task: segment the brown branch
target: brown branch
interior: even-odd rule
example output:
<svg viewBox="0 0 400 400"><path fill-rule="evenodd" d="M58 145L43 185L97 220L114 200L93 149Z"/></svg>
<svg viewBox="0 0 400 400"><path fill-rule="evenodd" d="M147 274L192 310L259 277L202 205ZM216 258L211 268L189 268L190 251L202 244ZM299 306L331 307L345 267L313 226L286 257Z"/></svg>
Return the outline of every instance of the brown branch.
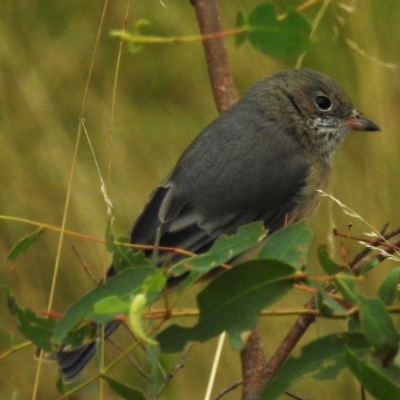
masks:
<svg viewBox="0 0 400 400"><path fill-rule="evenodd" d="M400 246L400 238L397 238L391 242L386 246L380 242L379 247L383 250L389 255L390 255L396 252L396 251ZM351 268L351 269L355 275L359 275L361 271L363 266L366 262L365 258L361 258L357 255L352 261L350 264ZM372 257L367 260L368 261L372 259L376 259L379 263L387 259L387 256L383 254L376 254L376 255Z"/></svg>
<svg viewBox="0 0 400 400"><path fill-rule="evenodd" d="M297 344L304 334L308 328L315 320L315 315L303 315L298 318L286 336L281 343L279 347L275 353L268 362L265 369L265 373L262 377L262 382L264 386L275 376L279 368L287 358L293 349ZM315 297L312 297L306 305L306 308L315 309Z"/></svg>
<svg viewBox="0 0 400 400"><path fill-rule="evenodd" d="M385 224L381 231L382 237L377 239L373 241L365 238L359 238L342 234L335 229L334 228L333 232L335 236L347 237L354 240L361 241L368 243L373 247L380 248L390 255L400 249L400 238L397 238L389 243L389 239L392 239L400 233L400 227L390 232L386 233L385 232L387 228L388 224ZM369 253L373 251L373 248L367 247L359 252L353 259L349 264L351 269L356 276L360 274L362 266L366 263L365 258ZM380 262L388 258L382 254L378 254L373 257L369 258L368 261L374 258Z"/></svg>
<svg viewBox="0 0 400 400"><path fill-rule="evenodd" d="M237 93L230 70L228 55L222 38L215 38L203 40L203 46L211 85L216 105L219 112L226 110L236 102L238 98ZM261 379L259 379L265 367L265 361L262 341L258 331L254 331L250 336L244 349L241 353L241 358L243 378L243 385L242 398L251 399L257 399L262 388L260 385ZM223 31L218 4L217 0L191 0L192 5L194 6L201 35L206 35L211 33Z"/></svg>
<svg viewBox="0 0 400 400"><path fill-rule="evenodd" d="M238 98L237 93L230 70L228 55L222 38L214 38L212 39L203 40L203 44L210 81L216 105L219 112L226 110L236 102ZM245 347L241 352L241 360L243 379L242 399L257 399L262 389L260 378L265 368L265 361L262 341L258 330L251 333ZM201 35L206 35L215 32L219 32L223 31L218 4L217 0L191 0L192 5L194 6Z"/></svg>
<svg viewBox="0 0 400 400"><path fill-rule="evenodd" d="M242 385L242 380L240 380L235 382L228 387L224 389L216 396L211 400L219 400L224 396L235 389L239 386Z"/></svg>
<svg viewBox="0 0 400 400"><path fill-rule="evenodd" d="M259 330L257 329L251 332L244 349L240 352L242 371L243 382L242 387L242 399L251 400L257 400L260 398L260 394L264 386L264 381L263 377L266 376L266 365L263 345Z"/></svg>
<svg viewBox="0 0 400 400"><path fill-rule="evenodd" d="M367 238L361 237L359 237L340 232L333 228L333 232L334 236L342 237L346 239L350 239L355 241L367 243L375 247L381 246L388 247L393 247L394 250L400 250L400 247L394 245L390 243L387 243L387 238L385 237L380 238L376 240L372 240ZM398 234L397 230L392 232L393 236Z"/></svg>
<svg viewBox="0 0 400 400"><path fill-rule="evenodd" d="M215 103L219 112L224 111L236 102L238 98L237 93L230 70L228 54L222 37L215 37L215 38L203 40L203 45L208 71L210 81ZM194 7L199 28L202 36L223 31L218 4L217 0L191 0L191 3Z"/></svg>

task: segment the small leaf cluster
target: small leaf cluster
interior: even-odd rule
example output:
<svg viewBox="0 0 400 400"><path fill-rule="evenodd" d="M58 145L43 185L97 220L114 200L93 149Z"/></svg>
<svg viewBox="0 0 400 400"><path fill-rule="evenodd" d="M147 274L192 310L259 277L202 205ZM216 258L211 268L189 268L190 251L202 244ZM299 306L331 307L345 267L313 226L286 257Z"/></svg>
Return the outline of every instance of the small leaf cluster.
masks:
<svg viewBox="0 0 400 400"><path fill-rule="evenodd" d="M50 354L60 348L76 348L96 337L96 326L117 319L124 319L138 340L148 348L149 362L155 372L159 353L180 353L189 342L204 342L226 331L235 347L241 348L241 333L254 328L261 313L299 285L315 294L313 311L321 318L344 318L348 323L348 330L318 338L302 348L300 356L288 358L275 377L267 386L262 399L275 399L297 380L306 376L321 380L335 379L342 369L348 369L373 396L380 399L400 399L400 390L398 358L399 336L391 315L399 301L398 284L400 277L400 268L393 269L384 280L375 296L367 297L359 293L357 283L366 276L374 263L370 261L360 277L355 277L349 267L339 265L329 258L325 247L321 246L318 251L319 260L328 277L312 277L307 260L307 254L312 235L304 223L290 225L268 236L261 223L253 223L240 228L235 235L220 237L206 254L188 256L171 265L157 266L140 252L134 252L129 246L129 239L124 237L114 240L112 233L107 231L107 249L112 252L115 275L91 291L69 308L60 320L40 317L34 311L22 308L9 289L4 289L11 312L19 322L19 329L33 343ZM243 262L225 271L214 279L197 295L198 321L190 327L179 325L179 319L174 317L174 308L167 301L163 317L145 324L142 316L161 298L179 294L214 269L224 265L255 246L262 247L257 257ZM112 379L104 371L100 371L100 376L123 397L128 393L139 399L142 395L134 389ZM155 378L152 390L156 394L161 380ZM172 294L169 285L171 278L178 282ZM164 323L168 318L174 322L165 328ZM14 259L16 255L15 247L12 251ZM22 252L27 246L19 246Z"/></svg>
<svg viewBox="0 0 400 400"><path fill-rule="evenodd" d="M236 25L244 31L236 36L236 45L239 46L247 40L253 48L260 52L277 58L294 57L310 49L313 43L310 37L312 29L311 25L305 17L293 10L289 10L283 17L278 18L277 12L274 5L270 3L262 3L255 8L247 18L242 12L238 12Z"/></svg>
<svg viewBox="0 0 400 400"><path fill-rule="evenodd" d="M282 15L278 15L275 5L268 2L257 5L247 17L243 12L238 12L236 23L236 29L215 33L213 37L235 36L235 42L238 47L247 41L255 50L267 55L277 58L283 58L296 57L310 49L313 44L311 37L312 27L306 17L295 10L289 9ZM158 37L141 33L144 27L148 28L151 25L149 20L138 19L134 24L130 32L117 30L110 32L111 36L118 37L126 41L131 52L135 53L143 49L144 45L159 44L166 44L196 41L204 39L198 36L170 37ZM212 38L213 34L206 38Z"/></svg>

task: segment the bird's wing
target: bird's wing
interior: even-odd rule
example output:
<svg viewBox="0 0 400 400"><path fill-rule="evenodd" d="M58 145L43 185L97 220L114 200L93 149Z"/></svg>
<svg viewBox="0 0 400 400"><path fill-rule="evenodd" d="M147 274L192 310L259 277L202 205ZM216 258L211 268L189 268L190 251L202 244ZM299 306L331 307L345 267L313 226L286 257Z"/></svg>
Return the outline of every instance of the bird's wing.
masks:
<svg viewBox="0 0 400 400"><path fill-rule="evenodd" d="M148 203L136 221L133 227L130 235L132 243L139 244L154 244L158 230L160 230L160 246L180 248L193 252L201 252L205 246L212 244L216 236L200 227L200 222L199 217L189 204L180 201L176 196L175 186L167 184L158 187L152 194ZM162 263L167 259L177 258L171 253L160 252L158 263Z"/></svg>
<svg viewBox="0 0 400 400"><path fill-rule="evenodd" d="M232 234L242 225L256 221L263 221L268 230L276 230L283 226L287 217L304 198L303 190L310 172L309 164L289 131L280 129L278 120L266 119L263 114L255 112L252 118L240 106L239 102L204 130L183 154L171 175L152 194L147 205L133 226L130 236L132 243L145 244L154 244L158 230L160 230L160 246L180 248L196 253L207 251L217 237L223 234ZM178 256L160 252L159 263Z"/></svg>
<svg viewBox="0 0 400 400"><path fill-rule="evenodd" d="M154 244L158 229L160 233L159 246L181 248L197 254L207 251L220 234L232 234L241 226L254 221L263 221L268 230L276 230L283 226L287 217L297 205L308 174L308 167L301 157L293 156L291 160L277 160L273 142L264 159L254 159L244 163L245 172L240 166L232 164L232 158L237 157L234 153L228 156L229 160L216 161L212 154L195 152L191 155L191 150L185 155L169 178L153 192L147 205L133 226L130 237L133 244ZM174 261L180 256L170 253L160 252L158 262ZM212 158L215 165L204 170L203 166L209 162L208 157ZM196 168L196 162L202 163L197 173L192 173ZM227 167L230 171L227 176L224 171ZM189 171L185 164L189 166Z"/></svg>

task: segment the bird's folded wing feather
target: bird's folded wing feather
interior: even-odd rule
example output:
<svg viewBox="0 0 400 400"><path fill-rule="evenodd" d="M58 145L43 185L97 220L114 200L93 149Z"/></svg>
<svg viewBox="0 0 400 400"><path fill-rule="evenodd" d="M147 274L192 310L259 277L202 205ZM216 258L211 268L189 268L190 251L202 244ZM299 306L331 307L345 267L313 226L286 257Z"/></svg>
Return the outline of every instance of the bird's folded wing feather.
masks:
<svg viewBox="0 0 400 400"><path fill-rule="evenodd" d="M232 234L242 225L255 221L263 221L268 229L275 230L284 225L287 216L301 199L302 191L309 172L309 167L298 148L294 148L296 142L275 131L277 127L277 122L254 118L251 122L254 126L249 126L249 120L233 107L204 131L183 154L172 174L153 192L147 205L135 223L131 232L131 242L139 244L154 244L158 230L160 230L160 246L180 248L196 253L206 252L220 234ZM159 263L179 257L171 253L160 253ZM229 116L229 111L235 114L234 122Z"/></svg>

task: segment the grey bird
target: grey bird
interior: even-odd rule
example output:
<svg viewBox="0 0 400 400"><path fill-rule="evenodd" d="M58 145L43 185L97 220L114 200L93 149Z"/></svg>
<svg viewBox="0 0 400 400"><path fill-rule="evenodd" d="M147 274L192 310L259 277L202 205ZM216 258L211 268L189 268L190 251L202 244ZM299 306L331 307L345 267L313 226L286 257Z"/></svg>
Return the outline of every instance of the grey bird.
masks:
<svg viewBox="0 0 400 400"><path fill-rule="evenodd" d="M356 110L348 96L335 82L325 75L311 70L297 69L277 73L251 87L239 101L205 128L182 155L172 173L155 189L143 211L134 224L130 234L131 242L137 244L154 244L159 229L160 235L159 245L185 249L194 253L205 253L221 234L234 234L241 225L261 220L268 231L273 232L287 224L306 219L315 209L319 201L318 190L326 187L331 169L332 156L349 130L366 131L378 131L379 127ZM71 351L60 350L55 356L65 379L70 380L76 377L94 354L96 344L91 343ZM160 253L158 263L179 257L172 253ZM105 328L105 337L109 336L119 324L112 321ZM112 266L107 277L111 279L115 272Z"/></svg>

